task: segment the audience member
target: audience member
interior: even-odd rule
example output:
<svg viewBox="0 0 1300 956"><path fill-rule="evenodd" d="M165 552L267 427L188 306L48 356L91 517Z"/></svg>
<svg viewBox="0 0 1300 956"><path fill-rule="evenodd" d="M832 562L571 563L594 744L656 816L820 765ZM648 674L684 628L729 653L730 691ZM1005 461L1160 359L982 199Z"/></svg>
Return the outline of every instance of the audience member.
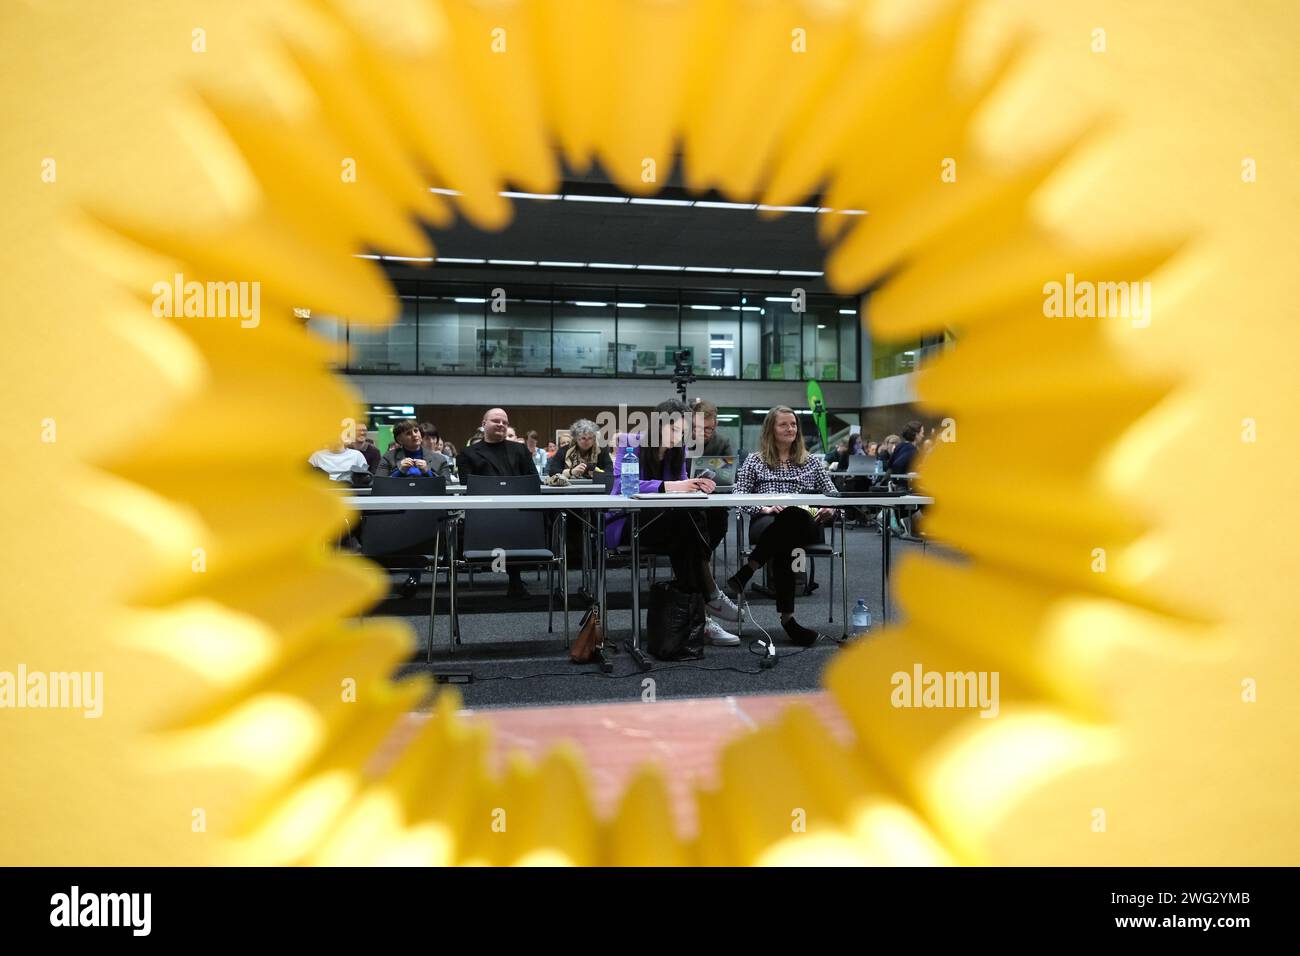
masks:
<svg viewBox="0 0 1300 956"><path fill-rule="evenodd" d="M393 429L396 445L380 459L378 476L431 476L448 477L451 467L445 457L435 452L425 453L420 426L412 420L402 420L395 424Z"/></svg>
<svg viewBox="0 0 1300 956"><path fill-rule="evenodd" d="M717 423L718 409L714 403L703 398L696 398L693 407L693 423L696 446L693 453L697 456L730 456L735 454L730 439L718 432Z"/></svg>
<svg viewBox="0 0 1300 956"><path fill-rule="evenodd" d="M560 475L566 478L594 478L597 471L610 473L613 469L609 452L599 447L598 430L592 420L580 419L570 426L571 441L562 452L557 452L548 465L548 474Z"/></svg>
<svg viewBox="0 0 1300 956"><path fill-rule="evenodd" d="M491 408L485 414L480 428L482 439L463 450L457 458L462 481L473 475L504 476L538 475L531 455L524 445L506 437L513 432L506 411L500 408ZM508 593L511 598L524 598L529 595L517 567L507 567L509 580Z"/></svg>
<svg viewBox="0 0 1300 956"><path fill-rule="evenodd" d="M355 427L355 438L353 442L348 443L346 447L357 450L364 456L371 474L374 474L383 455L369 436L367 423L358 423Z"/></svg>
<svg viewBox="0 0 1300 956"><path fill-rule="evenodd" d="M892 452L889 461L889 470L891 474L905 474L911 472L917 450L916 441L924 438L925 431L923 423L917 421L911 421L901 431L901 441Z"/></svg>
<svg viewBox="0 0 1300 956"><path fill-rule="evenodd" d="M317 451L308 458L308 464L328 474L330 479L336 481L351 481L352 473L369 473L369 467L363 454L354 448L346 447L340 442L330 447Z"/></svg>
<svg viewBox="0 0 1300 956"><path fill-rule="evenodd" d="M535 468L541 478L545 476L548 459L545 449L539 447L539 434L534 430L529 430L525 437L525 444L533 460Z"/></svg>
<svg viewBox="0 0 1300 956"><path fill-rule="evenodd" d="M739 637L724 630L713 617L737 622L740 613L733 602L718 588L712 574L710 556L727 532L726 508L668 508L642 511L640 546L669 555L679 589L704 595L707 613L704 639L714 645L738 645ZM616 486L622 473L622 460L629 447L637 458L641 493L700 491L711 493L717 485L709 478L688 478L684 438L691 410L683 401L672 399L660 403L655 410L661 425L658 443L652 443L648 435L620 436L612 459ZM629 543L631 528L625 514L618 512L607 513L606 546L612 549Z"/></svg>
<svg viewBox="0 0 1300 956"><path fill-rule="evenodd" d="M820 636L818 631L801 626L794 618L795 573L793 551L821 539L819 525L833 519L835 509L777 505L766 507L741 506L751 517L749 536L752 550L747 562L726 582L739 599L756 570L770 562L777 607L784 629L793 643L809 647ZM796 414L788 406L777 406L769 411L762 426L758 451L747 456L735 476L735 493L777 494L818 493L834 496L838 492L821 461L807 452Z"/></svg>

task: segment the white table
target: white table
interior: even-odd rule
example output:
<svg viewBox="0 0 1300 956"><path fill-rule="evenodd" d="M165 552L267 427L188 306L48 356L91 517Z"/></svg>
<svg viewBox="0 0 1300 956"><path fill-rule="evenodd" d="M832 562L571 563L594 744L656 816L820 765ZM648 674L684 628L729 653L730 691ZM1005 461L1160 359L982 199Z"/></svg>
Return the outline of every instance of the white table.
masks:
<svg viewBox="0 0 1300 956"><path fill-rule="evenodd" d="M626 511L630 514L632 528L630 536L634 576L639 574L639 525L641 511L671 508L729 508L743 506L766 507L775 505L841 508L853 506L892 509L933 504L933 497L917 495L854 497L778 494L723 494L700 497L689 495L637 498L581 492L566 494L475 496L353 496L348 502L359 511L437 510L460 511L483 510L568 510L597 512L599 604L603 622L608 622L605 579L604 511ZM882 622L889 623L890 535L887 522L883 521L881 538ZM633 585L633 647L639 650L640 642L639 582Z"/></svg>

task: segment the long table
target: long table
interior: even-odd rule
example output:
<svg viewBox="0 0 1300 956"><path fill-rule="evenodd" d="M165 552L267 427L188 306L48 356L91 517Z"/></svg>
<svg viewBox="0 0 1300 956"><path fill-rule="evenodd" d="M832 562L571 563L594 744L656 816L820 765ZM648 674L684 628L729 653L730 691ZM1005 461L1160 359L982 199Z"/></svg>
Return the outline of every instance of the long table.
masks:
<svg viewBox="0 0 1300 956"><path fill-rule="evenodd" d="M639 576L640 558L639 541L640 519L642 511L670 508L729 508L743 506L768 507L776 505L837 508L854 507L904 508L933 504L933 497L917 495L856 497L851 498L818 494L717 494L702 497L688 494L674 494L633 498L616 495L582 492L570 494L467 496L349 496L350 505L360 511L446 510L453 511L490 510L559 510L596 512L597 547L597 578L602 621L608 621L606 598L604 532L606 511L625 511L630 515L633 576ZM882 522L881 547L882 623L889 622L890 535L887 522ZM634 624L632 646L640 651L640 633L639 580L632 587ZM740 529L737 525L737 553L740 553ZM846 549L846 536L840 546Z"/></svg>

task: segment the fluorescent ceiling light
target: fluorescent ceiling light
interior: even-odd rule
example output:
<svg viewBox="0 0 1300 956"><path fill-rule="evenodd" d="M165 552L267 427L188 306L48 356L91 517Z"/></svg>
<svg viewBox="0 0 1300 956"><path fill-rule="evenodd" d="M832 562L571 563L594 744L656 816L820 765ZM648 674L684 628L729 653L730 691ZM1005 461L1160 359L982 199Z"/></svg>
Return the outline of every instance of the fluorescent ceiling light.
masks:
<svg viewBox="0 0 1300 956"><path fill-rule="evenodd" d="M420 262L434 262L433 258L429 257L415 257L393 256L384 256L381 258L385 261L397 261Z"/></svg>
<svg viewBox="0 0 1300 956"><path fill-rule="evenodd" d="M460 191L443 188L430 188L429 192L441 195L459 196L463 194Z"/></svg>
<svg viewBox="0 0 1300 956"><path fill-rule="evenodd" d="M485 298L457 297L452 300L457 303L472 304L481 304L487 301Z"/></svg>
<svg viewBox="0 0 1300 956"><path fill-rule="evenodd" d="M513 260L489 259L487 264L499 265L522 266L532 266L536 265L536 261L532 260Z"/></svg>
<svg viewBox="0 0 1300 956"><path fill-rule="evenodd" d="M576 306L585 307L607 307L607 303L603 302L589 301L574 301L572 304Z"/></svg>
<svg viewBox="0 0 1300 956"><path fill-rule="evenodd" d="M689 307L694 310L713 311L718 311L722 309L722 306L718 305L690 305Z"/></svg>
<svg viewBox="0 0 1300 956"><path fill-rule="evenodd" d="M696 267L686 267L684 271L693 272L705 272L728 273L732 271L732 269L728 267Z"/></svg>
<svg viewBox="0 0 1300 956"><path fill-rule="evenodd" d="M825 274L819 271L789 270L780 270L778 274L785 276L796 276L819 277Z"/></svg>
<svg viewBox="0 0 1300 956"><path fill-rule="evenodd" d="M840 309L838 314L845 315L856 315L858 311L851 309Z"/></svg>
<svg viewBox="0 0 1300 956"><path fill-rule="evenodd" d="M442 263L463 264L484 264L486 259L472 258L438 257L437 261Z"/></svg>
<svg viewBox="0 0 1300 956"><path fill-rule="evenodd" d="M757 208L757 204L751 203L741 203L723 202L705 201L701 200L695 202L695 208L733 209L752 210Z"/></svg>
<svg viewBox="0 0 1300 956"><path fill-rule="evenodd" d="M500 191L499 196L507 198L536 199L534 200L557 200L561 199L561 194L545 194L525 192L505 191Z"/></svg>
<svg viewBox="0 0 1300 956"><path fill-rule="evenodd" d="M658 205L669 206L691 206L695 203L690 200L647 198L632 198L628 201L632 204Z"/></svg>
<svg viewBox="0 0 1300 956"><path fill-rule="evenodd" d="M617 302L616 304L618 308L647 308L645 303Z"/></svg>
<svg viewBox="0 0 1300 956"><path fill-rule="evenodd" d="M568 201L594 202L603 203L625 204L629 201L627 197L578 194L569 194L565 193L562 198Z"/></svg>
<svg viewBox="0 0 1300 956"><path fill-rule="evenodd" d="M817 327L818 330L826 329L828 325L822 324L818 324Z"/></svg>
<svg viewBox="0 0 1300 956"><path fill-rule="evenodd" d="M770 269L758 269L736 268L732 270L733 274L749 274L770 275L774 275L778 274L778 270Z"/></svg>
<svg viewBox="0 0 1300 956"><path fill-rule="evenodd" d="M567 268L578 267L583 267L587 264L583 262L557 261L539 261L537 265L544 267L563 267Z"/></svg>
<svg viewBox="0 0 1300 956"><path fill-rule="evenodd" d="M769 296L765 297L765 301L772 302L794 302L797 300L793 297L777 297Z"/></svg>
<svg viewBox="0 0 1300 956"><path fill-rule="evenodd" d="M635 264L617 263L592 262L587 265L592 268L618 269L631 270L635 269Z"/></svg>
<svg viewBox="0 0 1300 956"><path fill-rule="evenodd" d="M637 270L656 271L683 271L685 267L681 266L665 265L642 264L637 266Z"/></svg>
<svg viewBox="0 0 1300 956"><path fill-rule="evenodd" d="M381 257L377 255L365 254L356 254L354 257L373 260L379 260Z"/></svg>
<svg viewBox="0 0 1300 956"><path fill-rule="evenodd" d="M819 207L807 206L772 205L764 204L759 204L756 209L763 211L797 212L804 213L814 213L819 211Z"/></svg>
<svg viewBox="0 0 1300 956"><path fill-rule="evenodd" d="M854 209L848 209L844 210L837 210L838 214L845 215L865 215L868 213L864 210Z"/></svg>

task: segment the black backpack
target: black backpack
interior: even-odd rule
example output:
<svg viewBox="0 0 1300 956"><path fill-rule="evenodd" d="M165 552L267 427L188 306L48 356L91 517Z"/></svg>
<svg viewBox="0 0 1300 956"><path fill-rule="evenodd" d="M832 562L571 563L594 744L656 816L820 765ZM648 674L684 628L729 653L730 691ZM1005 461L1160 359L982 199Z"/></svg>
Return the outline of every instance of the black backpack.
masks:
<svg viewBox="0 0 1300 956"><path fill-rule="evenodd" d="M650 590L647 624L647 648L650 654L660 661L698 660L703 657L703 645L706 620L705 602L702 594L687 592L679 588L675 579L655 584Z"/></svg>

